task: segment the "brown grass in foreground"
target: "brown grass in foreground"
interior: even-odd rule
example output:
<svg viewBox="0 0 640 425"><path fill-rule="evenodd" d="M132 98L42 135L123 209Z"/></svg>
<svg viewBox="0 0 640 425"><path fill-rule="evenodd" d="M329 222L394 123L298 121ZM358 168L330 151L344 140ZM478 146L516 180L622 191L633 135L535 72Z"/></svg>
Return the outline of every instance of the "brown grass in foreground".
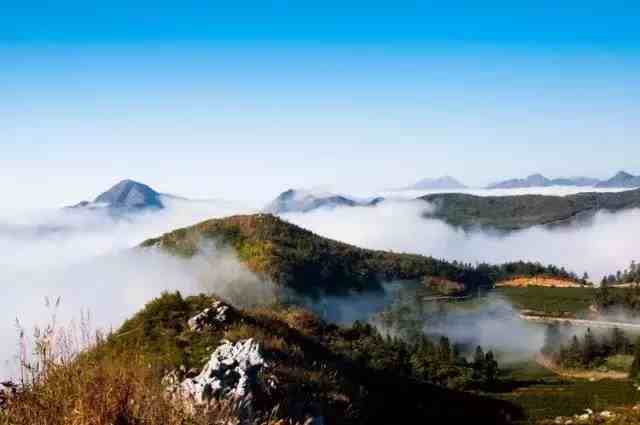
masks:
<svg viewBox="0 0 640 425"><path fill-rule="evenodd" d="M152 370L142 357L134 355L120 355L112 358L93 359L87 356L82 356L69 364L61 366L50 365L46 378L30 384L21 391L4 412L0 412L0 425L140 425L144 424L187 425L240 424L238 409L230 402L220 402L205 409L191 411L183 406L168 399L163 387ZM287 423L276 419L275 413L266 418L247 418L241 423L271 425Z"/></svg>

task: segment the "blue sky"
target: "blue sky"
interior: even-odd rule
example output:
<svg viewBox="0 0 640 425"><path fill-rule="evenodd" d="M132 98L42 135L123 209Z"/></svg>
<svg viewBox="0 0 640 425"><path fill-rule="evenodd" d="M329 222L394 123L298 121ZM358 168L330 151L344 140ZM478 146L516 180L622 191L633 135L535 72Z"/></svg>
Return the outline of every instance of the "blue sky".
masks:
<svg viewBox="0 0 640 425"><path fill-rule="evenodd" d="M347 190L364 191L407 184L422 177L453 174L472 186L539 171L553 176L587 174L603 178L622 168L640 175L640 49L640 3L616 1L454 2L242 2L152 2L8 1L0 5L0 189L27 204L61 205L89 197L122 177L138 178L163 190L191 196L266 200L287 187L334 186Z"/></svg>

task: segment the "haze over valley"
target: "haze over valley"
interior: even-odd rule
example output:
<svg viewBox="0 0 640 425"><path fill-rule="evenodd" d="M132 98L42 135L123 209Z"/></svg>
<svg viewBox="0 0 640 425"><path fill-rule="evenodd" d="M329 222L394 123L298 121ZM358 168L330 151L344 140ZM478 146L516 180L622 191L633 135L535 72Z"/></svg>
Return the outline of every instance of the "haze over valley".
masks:
<svg viewBox="0 0 640 425"><path fill-rule="evenodd" d="M61 209L45 209L16 217L5 217L0 228L2 280L6 288L2 340L10 342L15 338L15 329L11 324L17 318L26 330L47 319L49 313L44 305L44 299L62 299L58 314L61 321L77 320L81 311L90 312L95 326L104 329L115 328L150 299L166 290L179 290L186 294L212 289L224 296L228 284L237 280L232 274L239 273L251 276L238 261L233 250L224 250L212 260L194 260L187 263L161 253L151 253L133 248L145 240L208 219L268 211L273 205L250 207L242 203L218 200L200 201L163 195L148 186L125 180L129 196L136 201L138 187L152 191L151 204L124 205L129 198L122 193L123 182L99 196L118 200L119 204L97 203ZM537 226L506 234L489 229L465 229L452 226L445 221L424 216L438 207L414 198L414 192L393 192L395 198L361 203L341 203L306 209L277 211L283 219L323 236L365 248L419 254L466 263L487 262L493 264L524 260L556 265L579 274L586 272L596 284L606 274L625 268L633 258L636 230L640 230L640 211L633 209L616 212L599 212L587 223L578 223L559 228ZM9 342L2 354L5 366L11 366L15 349ZM520 195L521 190L513 190L514 195L501 192L502 197ZM256 288L261 278L248 279ZM558 188L558 194L568 194L567 188ZM479 196L486 196L487 191L478 191ZM550 193L547 187L540 192Z"/></svg>

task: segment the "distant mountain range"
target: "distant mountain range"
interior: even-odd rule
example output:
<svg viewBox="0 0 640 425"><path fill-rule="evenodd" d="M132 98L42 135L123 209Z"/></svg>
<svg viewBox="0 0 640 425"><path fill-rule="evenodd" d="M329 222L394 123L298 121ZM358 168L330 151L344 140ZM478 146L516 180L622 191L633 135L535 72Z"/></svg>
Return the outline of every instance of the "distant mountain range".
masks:
<svg viewBox="0 0 640 425"><path fill-rule="evenodd" d="M383 201L384 199L380 197L365 201L359 201L341 195L331 194L322 194L301 190L290 189L282 193L265 208L265 212L276 214L295 212L301 212L303 213L322 208L330 209L341 207L374 206Z"/></svg>
<svg viewBox="0 0 640 425"><path fill-rule="evenodd" d="M635 176L624 171L620 171L612 178L603 181L597 178L583 177L575 177L550 179L540 174L534 174L522 179L510 179L492 184L487 187L489 189L505 189L528 188L559 186L587 187L608 188L631 188L640 187L640 176Z"/></svg>
<svg viewBox="0 0 640 425"><path fill-rule="evenodd" d="M443 220L449 224L466 228L489 228L505 231L518 230L541 225L547 226L565 224L588 220L600 211L615 212L640 207L640 189L619 192L600 192L582 193L566 196L526 195L506 196L480 196L450 193L432 194L418 198L435 206L435 208L424 216Z"/></svg>
<svg viewBox="0 0 640 425"><path fill-rule="evenodd" d="M561 186L592 187L600 183L599 179L584 177L580 177L560 178L550 179L540 174L534 174L522 179L512 179L492 184L487 187L489 189L503 189L526 188L540 187Z"/></svg>
<svg viewBox="0 0 640 425"><path fill-rule="evenodd" d="M623 171L621 171L613 177L607 180L601 180L597 178L585 177L581 176L577 177L570 177L550 178L538 173L530 175L524 178L515 178L497 182L489 185L486 189L505 189L534 188L558 186L579 187L616 188L631 188L640 187L640 176L636 176ZM446 175L438 178L425 178L409 186L405 187L399 190L456 190L469 188L467 186L451 176Z"/></svg>
<svg viewBox="0 0 640 425"><path fill-rule="evenodd" d="M468 187L456 179L450 176L443 176L438 178L425 178L419 181L414 184L403 189L408 190L438 190L461 189L465 189Z"/></svg>
<svg viewBox="0 0 640 425"><path fill-rule="evenodd" d="M602 188L627 188L640 187L640 176L635 176L624 171L619 171L615 176L608 180L599 182L595 187Z"/></svg>
<svg viewBox="0 0 640 425"><path fill-rule="evenodd" d="M142 183L127 179L118 183L97 197L91 202L87 201L83 201L69 208L86 208L90 209L105 208L121 211L132 211L146 209L161 209L165 207L160 197L164 196L147 185Z"/></svg>

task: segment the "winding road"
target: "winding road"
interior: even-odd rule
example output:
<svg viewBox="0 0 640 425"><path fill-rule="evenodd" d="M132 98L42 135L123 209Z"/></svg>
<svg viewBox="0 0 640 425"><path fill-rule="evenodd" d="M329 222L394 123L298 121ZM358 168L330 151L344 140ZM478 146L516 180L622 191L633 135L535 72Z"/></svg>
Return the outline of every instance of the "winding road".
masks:
<svg viewBox="0 0 640 425"><path fill-rule="evenodd" d="M569 323L574 326L588 327L593 328L608 328L606 329L615 328L634 330L640 332L640 323L619 322L611 321L596 320L576 319L556 317L549 317L532 315L520 314L520 318L529 321L541 323Z"/></svg>

